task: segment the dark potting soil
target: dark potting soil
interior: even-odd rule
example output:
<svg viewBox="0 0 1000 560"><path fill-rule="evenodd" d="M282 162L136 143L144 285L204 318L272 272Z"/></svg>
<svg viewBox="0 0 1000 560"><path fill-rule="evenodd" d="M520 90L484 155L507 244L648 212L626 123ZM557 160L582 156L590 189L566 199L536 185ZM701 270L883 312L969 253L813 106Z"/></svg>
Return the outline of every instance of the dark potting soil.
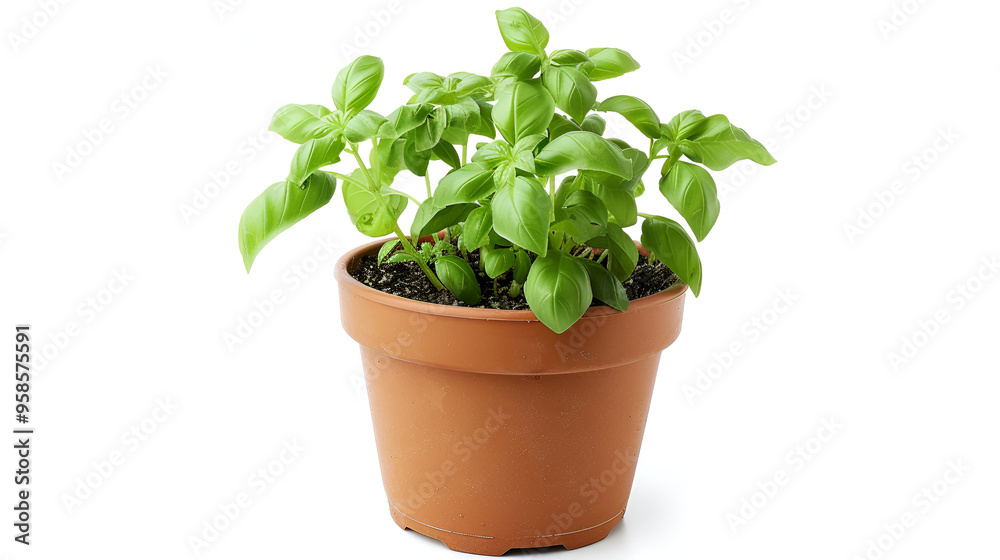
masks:
<svg viewBox="0 0 1000 560"><path fill-rule="evenodd" d="M479 251L469 252L469 261L477 276L484 298L475 306L469 306L459 300L446 290L436 290L415 262L388 263L378 266L376 257L372 255L363 257L353 276L365 285L384 292L413 300L444 305L512 310L525 310L529 308L523 292L517 297L510 297L509 290L512 280L510 271L498 278L494 292L494 281L479 269ZM641 257L635 272L622 284L630 301L663 291L676 283L679 278L661 262L650 265L647 259ZM595 298L591 306L599 306L604 304Z"/></svg>

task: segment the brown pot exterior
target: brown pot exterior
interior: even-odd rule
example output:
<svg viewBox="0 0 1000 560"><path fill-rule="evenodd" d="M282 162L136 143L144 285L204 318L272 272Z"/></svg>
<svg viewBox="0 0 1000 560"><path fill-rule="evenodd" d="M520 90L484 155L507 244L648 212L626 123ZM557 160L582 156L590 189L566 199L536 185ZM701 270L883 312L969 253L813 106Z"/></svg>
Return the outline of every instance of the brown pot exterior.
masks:
<svg viewBox="0 0 1000 560"><path fill-rule="evenodd" d="M685 289L683 284L632 303L625 314L606 307L593 308L569 331L555 335L527 311L507 311L444 306L408 300L366 287L349 275L362 255L375 253L382 244L376 241L346 254L337 265L342 321L346 332L360 344L383 481L395 523L440 540L453 550L497 556L513 548L532 548L562 545L571 550L603 539L624 515L632 483L661 352L679 336Z"/></svg>

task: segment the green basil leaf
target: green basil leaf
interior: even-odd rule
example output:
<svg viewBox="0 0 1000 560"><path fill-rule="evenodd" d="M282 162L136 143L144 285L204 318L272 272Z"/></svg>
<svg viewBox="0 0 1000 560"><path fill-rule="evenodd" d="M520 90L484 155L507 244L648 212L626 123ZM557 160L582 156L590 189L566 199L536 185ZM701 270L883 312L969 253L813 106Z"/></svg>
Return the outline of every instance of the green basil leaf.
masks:
<svg viewBox="0 0 1000 560"><path fill-rule="evenodd" d="M748 159L762 165L770 165L776 162L760 142L753 139L743 130L732 125L724 115L714 115L707 118L699 132L688 140L681 141L678 146L692 160L716 171L723 170L740 160Z"/></svg>
<svg viewBox="0 0 1000 560"><path fill-rule="evenodd" d="M440 180L434 195L440 206L447 206L459 203L470 203L488 197L496 188L493 181L493 171L485 165L473 162L453 171Z"/></svg>
<svg viewBox="0 0 1000 560"><path fill-rule="evenodd" d="M580 132L583 128L560 114L555 114L549 126L549 136L550 142L563 135L570 132Z"/></svg>
<svg viewBox="0 0 1000 560"><path fill-rule="evenodd" d="M607 187L601 189L600 195L602 200L610 213L618 224L623 227L629 227L636 224L638 220L638 210L634 195L626 190Z"/></svg>
<svg viewBox="0 0 1000 560"><path fill-rule="evenodd" d="M289 141L300 144L332 134L336 129L331 123L322 119L322 117L332 114L328 109L319 105L303 105L289 104L278 109L273 116L268 129L277 133Z"/></svg>
<svg viewBox="0 0 1000 560"><path fill-rule="evenodd" d="M642 227L641 243L650 251L652 255L661 261L675 273L684 282L691 288L693 294L697 297L700 292L702 281L702 264L693 241L680 224L666 218L655 216L644 220Z"/></svg>
<svg viewBox="0 0 1000 560"><path fill-rule="evenodd" d="M465 220L462 232L463 238L463 242L467 250L472 251L481 247L488 243L490 239L490 232L493 226L493 220L491 206L481 206L471 211Z"/></svg>
<svg viewBox="0 0 1000 560"><path fill-rule="evenodd" d="M340 162L340 155L345 147L344 139L334 136L329 136L308 141L300 146L293 157L287 181L300 185L313 173L325 166Z"/></svg>
<svg viewBox="0 0 1000 560"><path fill-rule="evenodd" d="M517 176L512 185L504 187L495 194L492 203L492 212L495 232L517 245L541 255L545 255L548 247L548 240L550 204L549 198L543 187L535 180Z"/></svg>
<svg viewBox="0 0 1000 560"><path fill-rule="evenodd" d="M552 95L557 107L565 112L577 122L582 122L589 112L593 109L596 102L598 93L596 88L584 74L574 68L559 66L551 66L543 73L543 83Z"/></svg>
<svg viewBox="0 0 1000 560"><path fill-rule="evenodd" d="M457 253L458 250L456 246L449 242L442 239L439 239L433 246L432 253L438 255L443 255ZM449 228L449 234L451 229Z"/></svg>
<svg viewBox="0 0 1000 560"><path fill-rule="evenodd" d="M335 191L336 182L329 174L320 172L310 176L303 187L287 181L280 182L273 184L247 206L242 215L239 226L239 244L246 270L249 272L256 257L264 246L284 231L330 201Z"/></svg>
<svg viewBox="0 0 1000 560"><path fill-rule="evenodd" d="M570 49L562 49L552 52L550 59L553 64L564 66L576 66L590 61L589 57L582 51Z"/></svg>
<svg viewBox="0 0 1000 560"><path fill-rule="evenodd" d="M365 55L356 59L348 66L339 72L332 89L332 97L337 108L344 113L352 116L357 114L368 106L375 99L384 77L384 64L380 58Z"/></svg>
<svg viewBox="0 0 1000 560"><path fill-rule="evenodd" d="M516 82L497 96L497 101L492 113L494 124L508 143L513 144L525 137L545 132L552 120L555 109L555 102L548 90L543 86L540 80Z"/></svg>
<svg viewBox="0 0 1000 560"><path fill-rule="evenodd" d="M564 207L570 212L578 215L590 223L602 226L606 226L608 222L608 211L605 205L599 197L588 191L584 190L578 190L567 197Z"/></svg>
<svg viewBox="0 0 1000 560"><path fill-rule="evenodd" d="M413 91L414 93L418 94L428 89L438 88L443 90L445 86L445 79L439 75L429 72L421 72L412 74L404 79L403 84Z"/></svg>
<svg viewBox="0 0 1000 560"><path fill-rule="evenodd" d="M457 204L441 207L437 206L433 196L423 202L418 209L411 225L411 239L415 240L427 235L435 234L462 222L477 205L473 204Z"/></svg>
<svg viewBox="0 0 1000 560"><path fill-rule="evenodd" d="M412 98L411 102L444 105L448 104L455 100L455 96L444 89L440 88L429 88Z"/></svg>
<svg viewBox="0 0 1000 560"><path fill-rule="evenodd" d="M524 292L530 308L541 322L556 333L564 332L580 319L589 308L593 300L593 294L588 274L580 260L553 250L547 255L538 257L531 267L525 286Z"/></svg>
<svg viewBox="0 0 1000 560"><path fill-rule="evenodd" d="M631 184L627 184L625 188L633 190L641 179L648 169L651 161L645 152L634 148L625 148L622 153L632 162L633 176L631 180Z"/></svg>
<svg viewBox="0 0 1000 560"><path fill-rule="evenodd" d="M397 138L424 124L430 114L435 106L428 104L420 104L418 105L405 105L398 108L387 116L388 123L379 131L379 137L393 137Z"/></svg>
<svg viewBox="0 0 1000 560"><path fill-rule="evenodd" d="M624 312L628 310L629 300L621 281L602 265L586 259L578 259L587 270L594 298L619 311Z"/></svg>
<svg viewBox="0 0 1000 560"><path fill-rule="evenodd" d="M477 277L468 262L457 256L443 256L434 261L436 274L444 286L458 299L469 305L477 305L482 299L481 289Z"/></svg>
<svg viewBox="0 0 1000 560"><path fill-rule="evenodd" d="M440 142L448 123L446 115L440 108L436 108L423 124L417 127L410 132L413 136L415 149L419 152L430 151Z"/></svg>
<svg viewBox="0 0 1000 560"><path fill-rule="evenodd" d="M490 245L484 245L480 251L480 255L483 260L485 271L490 278L496 278L513 268L515 261L514 251L510 248L491 248Z"/></svg>
<svg viewBox="0 0 1000 560"><path fill-rule="evenodd" d="M628 179L619 177L611 174L593 171L588 171L584 174L594 179L596 183L604 187L632 192L640 181L647 170L650 162L646 154L640 150L632 148L627 148L622 150L624 156L629 160L632 171Z"/></svg>
<svg viewBox="0 0 1000 560"><path fill-rule="evenodd" d="M537 54L521 52L508 52L503 55L493 68L491 76L496 79L501 79L510 78L520 81L525 81L530 80L536 77L541 69L541 59Z"/></svg>
<svg viewBox="0 0 1000 560"><path fill-rule="evenodd" d="M589 76L592 81L600 81L618 77L625 74L639 69L640 65L626 52L620 49L610 48L600 48L598 49L589 49L586 53L594 67L590 72Z"/></svg>
<svg viewBox="0 0 1000 560"><path fill-rule="evenodd" d="M546 137L544 134L537 134L522 138L514 145L511 151L515 155L523 152L532 153L535 149Z"/></svg>
<svg viewBox="0 0 1000 560"><path fill-rule="evenodd" d="M461 167L461 160L454 146L447 142L441 141L433 148L432 152L442 161L454 169L457 169Z"/></svg>
<svg viewBox="0 0 1000 560"><path fill-rule="evenodd" d="M512 186L517 175L516 168L514 164L510 162L504 162L497 166L494 171L493 178L497 190L507 187Z"/></svg>
<svg viewBox="0 0 1000 560"><path fill-rule="evenodd" d="M458 72L450 75L448 78L455 86L449 89L461 98L465 98L473 94L487 94L493 87L493 83L490 78L466 72Z"/></svg>
<svg viewBox="0 0 1000 560"><path fill-rule="evenodd" d="M545 135L540 134L526 137L519 141L512 149L513 157L509 162L515 168L531 174L535 174L534 157L534 151L539 144L546 139Z"/></svg>
<svg viewBox="0 0 1000 560"><path fill-rule="evenodd" d="M608 138L607 140L616 146L623 150L632 148L633 147L626 142L618 138Z"/></svg>
<svg viewBox="0 0 1000 560"><path fill-rule="evenodd" d="M404 163L407 169L415 175L422 177L426 175L430 160L430 151L417 151L415 147L415 141L407 139L404 145L403 156Z"/></svg>
<svg viewBox="0 0 1000 560"><path fill-rule="evenodd" d="M512 51L533 53L544 56L549 39L549 33L540 21L521 8L512 8L496 12L499 29L506 45Z"/></svg>
<svg viewBox="0 0 1000 560"><path fill-rule="evenodd" d="M570 195L580 189L586 181L586 178L581 176L566 176L561 182L556 191L555 198L555 207L558 208L565 206L565 202Z"/></svg>
<svg viewBox="0 0 1000 560"><path fill-rule="evenodd" d="M619 281L624 282L632 275L638 263L639 255L638 250L634 242L619 224L609 223L607 229L608 234L605 238L594 239L589 242L589 246L610 251L607 267Z"/></svg>
<svg viewBox="0 0 1000 560"><path fill-rule="evenodd" d="M629 179L632 174L631 162L623 154L621 149L598 135L588 132L570 132L560 136L544 147L535 159L537 175L550 177L574 170L590 170L601 171Z"/></svg>
<svg viewBox="0 0 1000 560"><path fill-rule="evenodd" d="M660 121L654 110L645 102L637 98L626 95L618 95L607 99L597 107L598 111L608 111L615 112L623 116L648 138L656 139L661 137Z"/></svg>
<svg viewBox="0 0 1000 560"><path fill-rule="evenodd" d="M516 283L522 285L526 282L527 277L530 271L531 263L529 255L524 251L518 248L515 248L515 259L513 276Z"/></svg>
<svg viewBox="0 0 1000 560"><path fill-rule="evenodd" d="M497 246L516 246L516 244L500 235L494 229L490 231L490 243Z"/></svg>
<svg viewBox="0 0 1000 560"><path fill-rule="evenodd" d="M589 223L576 216L569 215L565 210L559 209L556 212L555 222L549 227L553 232L562 233L570 236L573 242L579 245L584 245L591 239L602 236L605 232L601 226Z"/></svg>
<svg viewBox="0 0 1000 560"><path fill-rule="evenodd" d="M412 255L404 252L400 252L390 256L386 259L385 263L390 264L398 263L403 262L418 262L418 259Z"/></svg>
<svg viewBox="0 0 1000 560"><path fill-rule="evenodd" d="M482 126L481 121L481 109L479 104L472 98L465 98L453 104L443 106L448 125L470 132L475 132Z"/></svg>
<svg viewBox="0 0 1000 560"><path fill-rule="evenodd" d="M623 282L631 276L635 269L638 263L639 255L638 248L630 236L618 225L609 223L608 227L612 264L612 266L608 268Z"/></svg>
<svg viewBox="0 0 1000 560"><path fill-rule="evenodd" d="M634 192L638 184L649 168L650 161L646 153L640 150L632 148L623 149L623 153L627 159L629 159L632 165L632 178L616 185L615 188L622 189Z"/></svg>
<svg viewBox="0 0 1000 560"><path fill-rule="evenodd" d="M492 119L493 105L481 98L474 98L480 110L480 124L477 129L470 132L492 139L496 138L496 129Z"/></svg>
<svg viewBox="0 0 1000 560"><path fill-rule="evenodd" d="M405 209L408 201L406 197L399 195L376 195L367 189L350 182L343 182L342 189L345 203L349 216L359 232L370 237L381 237L395 232L396 222ZM359 169L354 171L351 176L357 181L364 183L366 179Z"/></svg>
<svg viewBox="0 0 1000 560"><path fill-rule="evenodd" d="M603 202L591 192L583 190L577 190L567 197L565 208L557 208L555 222L550 229L567 233L578 244L586 244L590 239L606 235L606 227L608 223L608 211Z"/></svg>
<svg viewBox="0 0 1000 560"><path fill-rule="evenodd" d="M590 114L583 120L580 126L582 130L596 134L599 136L603 136L606 130L606 120L601 116L594 114Z"/></svg>
<svg viewBox="0 0 1000 560"><path fill-rule="evenodd" d="M377 264L381 265L386 258L398 247L400 243L400 239L394 239L387 242L381 247L377 257Z"/></svg>
<svg viewBox="0 0 1000 560"><path fill-rule="evenodd" d="M681 161L678 161L661 180L659 186L661 192L671 204L685 219L699 241L703 241L717 221L720 211L720 203L718 199L716 184L708 171L697 165Z"/></svg>
<svg viewBox="0 0 1000 560"><path fill-rule="evenodd" d="M463 146L468 144L470 136L470 133L461 129L449 126L442 135L442 141L453 145L454 146Z"/></svg>
<svg viewBox="0 0 1000 560"><path fill-rule="evenodd" d="M511 161L514 157L512 147L503 140L499 140L483 145L474 153L471 161L484 164L489 168L494 168L502 163Z"/></svg>
<svg viewBox="0 0 1000 560"><path fill-rule="evenodd" d="M699 110L689 110L680 113L672 118L670 122L661 127L664 137L671 142L678 142L701 132L706 124L706 118Z"/></svg>
<svg viewBox="0 0 1000 560"><path fill-rule="evenodd" d="M589 78L591 74L595 69L596 67L594 63L588 60L588 61L578 64L574 67L579 70L586 76Z"/></svg>
<svg viewBox="0 0 1000 560"><path fill-rule="evenodd" d="M521 170L528 173L533 174L535 173L534 161L534 157L531 150L524 150L516 153L514 161L510 163L518 170Z"/></svg>
<svg viewBox="0 0 1000 560"><path fill-rule="evenodd" d="M363 110L355 117L349 121L344 131L344 135L348 141L355 143L360 143L377 136L382 127L388 122L386 118L373 111Z"/></svg>
<svg viewBox="0 0 1000 560"><path fill-rule="evenodd" d="M406 168L404 160L405 139L384 138L379 140L377 149L370 152L369 161L372 168L377 168L381 171L380 186L387 186L392 184L396 176L402 170Z"/></svg>

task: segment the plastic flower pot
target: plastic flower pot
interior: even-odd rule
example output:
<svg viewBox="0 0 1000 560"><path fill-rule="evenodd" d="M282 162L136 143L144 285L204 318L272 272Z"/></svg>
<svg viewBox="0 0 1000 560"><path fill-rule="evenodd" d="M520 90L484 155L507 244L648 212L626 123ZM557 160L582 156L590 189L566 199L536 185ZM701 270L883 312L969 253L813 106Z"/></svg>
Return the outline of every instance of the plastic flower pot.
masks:
<svg viewBox="0 0 1000 560"><path fill-rule="evenodd" d="M351 276L362 256L376 254L382 242L373 242L346 253L337 266L343 328L360 346L384 486L392 518L396 524L439 540L455 551L498 556L511 549L562 546L570 550L604 539L624 515L631 490L661 352L679 336L686 285L679 283L660 293L633 301L625 314L606 307L593 307L568 331L559 335L546 328L531 312L445 306L410 300L369 288Z"/></svg>

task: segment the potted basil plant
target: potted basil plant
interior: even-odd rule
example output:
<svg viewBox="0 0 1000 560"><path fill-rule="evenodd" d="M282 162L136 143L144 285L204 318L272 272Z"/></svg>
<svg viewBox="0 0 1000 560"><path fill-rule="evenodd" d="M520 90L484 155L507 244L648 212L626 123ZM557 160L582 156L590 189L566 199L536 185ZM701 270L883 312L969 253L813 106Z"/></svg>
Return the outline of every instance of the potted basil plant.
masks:
<svg viewBox="0 0 1000 560"><path fill-rule="evenodd" d="M601 98L595 84L640 69L630 53L616 48L549 49L549 33L538 19L518 7L496 12L500 33L508 49L486 74L418 72L404 80L412 95L385 115L371 109L385 76L382 59L364 55L339 72L332 87L332 105L286 105L275 112L270 129L298 145L287 176L250 203L239 222L239 246L248 272L260 250L277 235L330 202L339 186L349 216L360 233L380 240L349 251L336 266L345 332L360 343L384 485L393 521L464 551L498 556L511 548L578 547L603 539L625 514L661 351L678 337L685 292L700 293L703 267L694 244L709 235L721 211L712 174L744 159L768 166L775 161L765 148L725 117L688 109L664 121L648 103L630 94ZM637 210L651 170L658 176L657 188L684 222ZM637 146L606 135L605 113L620 114L648 140ZM401 172L424 178L425 193L405 192L394 187ZM407 232L398 220L411 203L417 210ZM639 244L625 231L642 221Z"/></svg>

